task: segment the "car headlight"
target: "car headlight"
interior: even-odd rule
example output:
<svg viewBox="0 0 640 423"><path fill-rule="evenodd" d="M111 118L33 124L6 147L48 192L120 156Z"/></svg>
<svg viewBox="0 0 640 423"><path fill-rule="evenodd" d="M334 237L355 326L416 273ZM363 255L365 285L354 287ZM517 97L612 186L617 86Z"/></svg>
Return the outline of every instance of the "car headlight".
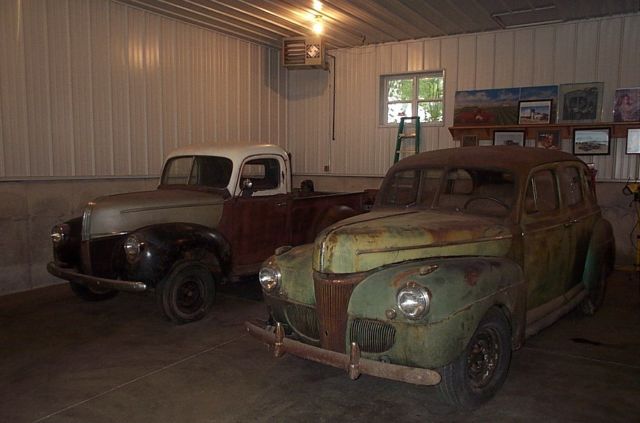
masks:
<svg viewBox="0 0 640 423"><path fill-rule="evenodd" d="M68 224L60 224L54 226L51 231L51 239L54 245L58 245L64 241L68 238L69 228Z"/></svg>
<svg viewBox="0 0 640 423"><path fill-rule="evenodd" d="M279 286L281 279L281 272L277 267L273 266L267 266L261 268L259 274L259 281L263 289L267 292L271 292Z"/></svg>
<svg viewBox="0 0 640 423"><path fill-rule="evenodd" d="M406 286L398 291L397 298L397 305L406 318L414 320L423 317L429 311L431 295L429 291L425 288L413 282L408 282Z"/></svg>
<svg viewBox="0 0 640 423"><path fill-rule="evenodd" d="M132 235L127 237L123 246L127 260L131 262L135 261L138 257L140 253L143 244L136 236Z"/></svg>

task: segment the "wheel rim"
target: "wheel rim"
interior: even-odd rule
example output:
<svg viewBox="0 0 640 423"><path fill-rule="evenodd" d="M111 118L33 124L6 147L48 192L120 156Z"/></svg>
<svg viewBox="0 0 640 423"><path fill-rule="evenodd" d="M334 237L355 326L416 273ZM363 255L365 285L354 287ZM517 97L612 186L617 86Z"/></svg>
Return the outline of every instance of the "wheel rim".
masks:
<svg viewBox="0 0 640 423"><path fill-rule="evenodd" d="M475 335L471 343L467 359L467 374L472 387L479 389L483 388L489 384L493 378L497 367L500 355L500 344L499 335L495 329L487 328Z"/></svg>
<svg viewBox="0 0 640 423"><path fill-rule="evenodd" d="M177 286L176 293L176 306L181 313L185 315L190 315L198 312L204 306L204 284L199 278L187 278L182 283Z"/></svg>

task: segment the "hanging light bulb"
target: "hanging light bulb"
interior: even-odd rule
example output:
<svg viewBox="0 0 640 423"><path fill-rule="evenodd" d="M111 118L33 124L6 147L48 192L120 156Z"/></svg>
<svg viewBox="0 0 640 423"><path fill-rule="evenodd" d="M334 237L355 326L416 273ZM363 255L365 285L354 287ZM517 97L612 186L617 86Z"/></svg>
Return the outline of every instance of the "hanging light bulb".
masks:
<svg viewBox="0 0 640 423"><path fill-rule="evenodd" d="M319 12L322 10L323 5L321 1L317 0L313 0L313 9Z"/></svg>
<svg viewBox="0 0 640 423"><path fill-rule="evenodd" d="M324 29L323 20L321 15L316 15L313 22L312 29L315 34L319 35L323 33Z"/></svg>

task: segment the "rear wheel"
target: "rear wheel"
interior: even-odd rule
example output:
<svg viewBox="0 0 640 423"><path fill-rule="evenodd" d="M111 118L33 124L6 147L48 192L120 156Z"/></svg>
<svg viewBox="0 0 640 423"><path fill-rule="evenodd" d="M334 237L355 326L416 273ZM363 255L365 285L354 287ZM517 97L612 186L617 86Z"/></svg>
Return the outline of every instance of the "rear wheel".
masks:
<svg viewBox="0 0 640 423"><path fill-rule="evenodd" d="M118 291L104 288L95 287L87 285L83 285L75 282L70 281L70 286L75 295L82 299L86 301L102 301L110 299L114 297L118 294Z"/></svg>
<svg viewBox="0 0 640 423"><path fill-rule="evenodd" d="M510 325L504 314L498 308L491 308L481 321L466 348L457 359L440 369L442 379L438 387L442 399L447 403L461 410L468 410L476 408L494 396L505 380L507 375L511 357L511 334Z"/></svg>
<svg viewBox="0 0 640 423"><path fill-rule="evenodd" d="M215 295L215 284L213 276L207 268L199 263L189 262L183 262L174 267L170 274L158 285L156 295L161 311L168 319L177 324L182 324L198 320L204 317L212 306Z"/></svg>

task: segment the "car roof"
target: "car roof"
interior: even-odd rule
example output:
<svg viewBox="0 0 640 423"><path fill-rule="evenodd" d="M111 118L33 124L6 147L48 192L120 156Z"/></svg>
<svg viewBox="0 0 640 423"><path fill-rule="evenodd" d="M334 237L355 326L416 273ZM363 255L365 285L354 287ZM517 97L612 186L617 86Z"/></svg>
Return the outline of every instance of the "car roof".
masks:
<svg viewBox="0 0 640 423"><path fill-rule="evenodd" d="M196 144L183 147L173 150L166 157L167 160L173 157L198 155L207 156L217 156L226 157L234 161L240 161L249 156L265 154L274 154L283 156L287 155L286 151L280 146L273 144L227 143L211 143L207 144Z"/></svg>
<svg viewBox="0 0 640 423"><path fill-rule="evenodd" d="M410 156L400 161L390 169L394 171L424 167L452 167L465 166L475 168L486 168L510 170L514 173L528 173L531 168L548 163L567 161L577 162L583 164L582 160L571 154L556 150L549 150L541 148L536 148L513 146L480 146L478 147L464 147L435 150Z"/></svg>

